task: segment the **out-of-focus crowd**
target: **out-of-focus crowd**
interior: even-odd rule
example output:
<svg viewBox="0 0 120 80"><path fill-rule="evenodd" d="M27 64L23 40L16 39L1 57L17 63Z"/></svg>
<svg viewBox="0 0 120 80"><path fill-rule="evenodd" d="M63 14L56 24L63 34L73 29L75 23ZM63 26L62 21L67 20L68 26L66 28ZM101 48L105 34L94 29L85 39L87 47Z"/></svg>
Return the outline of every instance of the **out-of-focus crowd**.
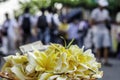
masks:
<svg viewBox="0 0 120 80"><path fill-rule="evenodd" d="M28 7L26 7L23 14L18 17L18 19L10 19L8 12L7 14L6 12L5 17L6 19L1 27L0 32L1 46L1 50L4 54L8 54L10 51L14 51L15 50L21 45L22 45L33 42L40 40L41 40L43 44L49 44L50 42L55 43L60 43L64 45L64 40L68 43L69 42L74 38L74 43L80 45L78 46L83 46L83 38L87 32L88 27L88 23L87 20L82 20L82 12L80 8L72 9L71 7L69 11L66 10L68 10L67 8L69 7L65 7L61 10L65 10L63 14L61 11L58 15L57 10L54 10L56 9L50 7L46 8L42 8L40 9L41 13L41 15L34 15L34 16L30 14L30 8ZM63 41L63 37L64 39Z"/></svg>
<svg viewBox="0 0 120 80"><path fill-rule="evenodd" d="M105 53L104 56L106 64L106 65L110 65L107 62L108 52L113 45L115 40L117 41L117 52L116 52L119 58L120 58L120 13L117 14L116 21L116 23L118 24L114 25L115 28L111 27L112 26L110 22L111 20L109 12L105 7L108 6L108 2L105 0L99 0L98 5L99 6L92 11L91 11L90 15L86 15L90 17L90 19L84 19L83 14L84 16L83 10L80 8L71 8L67 6L64 6L61 10L57 10L54 8L49 7L47 8L41 8L40 10L42 14L40 15L31 15L29 11L30 11L30 7L26 7L23 14L18 17L18 19L12 19L10 18L8 13L5 14L6 19L3 24L0 28L0 45L1 43L0 51L5 55L11 54L12 53L19 48L20 45L23 45L32 42L40 40L44 43L42 44L49 44L50 42L55 43L60 43L64 45L64 41L65 39L67 43L69 43L73 38L74 40L73 44L77 44L80 47L85 46L85 48L89 48L94 49L97 54L98 59L100 60L100 52L102 51L101 49L103 48ZM114 33L114 41L112 38L111 33ZM62 39L63 38L64 38L64 40Z"/></svg>

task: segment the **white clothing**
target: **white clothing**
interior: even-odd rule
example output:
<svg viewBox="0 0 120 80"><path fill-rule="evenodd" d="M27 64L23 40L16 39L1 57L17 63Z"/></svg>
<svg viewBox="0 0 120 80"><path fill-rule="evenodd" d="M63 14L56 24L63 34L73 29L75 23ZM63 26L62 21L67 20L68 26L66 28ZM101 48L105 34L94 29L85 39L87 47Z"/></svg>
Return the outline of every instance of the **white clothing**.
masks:
<svg viewBox="0 0 120 80"><path fill-rule="evenodd" d="M46 16L47 22L49 23L53 22L52 21L53 14L52 13L48 13Z"/></svg>
<svg viewBox="0 0 120 80"><path fill-rule="evenodd" d="M46 15L47 22L50 23L52 22L52 18L54 22L58 27L60 24L60 20L59 22L58 14L54 14L54 15L51 13L50 13Z"/></svg>
<svg viewBox="0 0 120 80"><path fill-rule="evenodd" d="M87 25L85 21L81 21L79 25L79 30L83 30L83 29L88 27L86 27Z"/></svg>
<svg viewBox="0 0 120 80"><path fill-rule="evenodd" d="M84 40L84 42L85 48L90 49L88 48L92 48L93 44L93 39L94 35L93 37L93 31L91 27L88 31L88 32Z"/></svg>
<svg viewBox="0 0 120 80"><path fill-rule="evenodd" d="M116 22L119 23L120 23L120 12L118 12L116 18Z"/></svg>
<svg viewBox="0 0 120 80"><path fill-rule="evenodd" d="M7 29L8 36L14 39L15 40L17 36L16 37L15 28L19 27L18 26L17 21L14 19L10 19L12 20L6 21L5 22L3 25L4 28L5 26L8 30Z"/></svg>
<svg viewBox="0 0 120 80"><path fill-rule="evenodd" d="M6 37L2 37L2 46L0 47L0 51L4 52L2 53L6 55L8 54L8 38Z"/></svg>
<svg viewBox="0 0 120 80"><path fill-rule="evenodd" d="M68 35L68 39L74 39L72 38L77 39L79 38L78 29L79 31L79 24L75 24L71 23L70 25L69 23Z"/></svg>
<svg viewBox="0 0 120 80"><path fill-rule="evenodd" d="M7 37L6 38L3 37L3 52L6 53L8 51L4 52L5 49L7 50L8 49L9 50L10 49L10 50L15 50L15 41L17 40L18 37L16 31L15 32L16 28L18 28L18 24L17 24L17 21L15 19L10 19L11 20L5 21L5 23L3 24L3 27L7 28ZM8 43L6 39L8 39ZM7 46L6 48L5 46ZM5 40L5 41L4 41ZM9 48L9 49L8 48Z"/></svg>
<svg viewBox="0 0 120 80"><path fill-rule="evenodd" d="M104 7L109 5L108 1L106 0L98 0L98 3L99 5Z"/></svg>
<svg viewBox="0 0 120 80"><path fill-rule="evenodd" d="M110 20L109 14L108 10L104 9L102 11L98 8L97 8L93 10L91 14L91 18L98 22L101 21ZM95 26L99 27L99 29L105 29L106 27L107 26L103 23L100 23Z"/></svg>
<svg viewBox="0 0 120 80"><path fill-rule="evenodd" d="M116 25L116 29L114 33L116 32L116 37L118 41L119 43L120 41L120 35L119 37L120 33L120 25Z"/></svg>
<svg viewBox="0 0 120 80"><path fill-rule="evenodd" d="M95 48L109 47L111 46L111 42L109 41L111 41L109 33L110 32L106 29L100 30L96 27L93 27L93 31L92 29L93 35L93 41Z"/></svg>
<svg viewBox="0 0 120 80"><path fill-rule="evenodd" d="M61 24L59 19L58 14L54 14L53 17L53 19L56 25L59 26Z"/></svg>
<svg viewBox="0 0 120 80"><path fill-rule="evenodd" d="M100 23L96 24L93 28L94 40L93 39L94 45L96 48L106 47L110 47L111 43L111 41L108 29L106 28L106 24L104 23ZM101 10L98 8L97 8L93 10L91 16L91 18L97 22L101 21L110 20L109 13L106 9Z"/></svg>
<svg viewBox="0 0 120 80"><path fill-rule="evenodd" d="M35 27L37 23L39 16L33 16L32 20L32 24L34 28Z"/></svg>

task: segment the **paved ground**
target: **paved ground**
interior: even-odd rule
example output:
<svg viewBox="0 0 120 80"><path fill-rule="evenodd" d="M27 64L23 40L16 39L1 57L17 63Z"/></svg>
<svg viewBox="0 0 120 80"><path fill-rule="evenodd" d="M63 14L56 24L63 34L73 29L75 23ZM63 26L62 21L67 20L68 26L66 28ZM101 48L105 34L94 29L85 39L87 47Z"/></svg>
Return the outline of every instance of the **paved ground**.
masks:
<svg viewBox="0 0 120 80"><path fill-rule="evenodd" d="M98 79L101 80L120 80L120 60L114 59L110 59L110 62L114 65L111 67L102 66L102 70L104 71L104 75L102 79ZM0 65L0 67L1 67L1 66Z"/></svg>
<svg viewBox="0 0 120 80"><path fill-rule="evenodd" d="M99 80L120 80L120 60L114 59L110 59L110 62L114 65L111 67L102 66L102 70L104 71L104 75L102 79Z"/></svg>

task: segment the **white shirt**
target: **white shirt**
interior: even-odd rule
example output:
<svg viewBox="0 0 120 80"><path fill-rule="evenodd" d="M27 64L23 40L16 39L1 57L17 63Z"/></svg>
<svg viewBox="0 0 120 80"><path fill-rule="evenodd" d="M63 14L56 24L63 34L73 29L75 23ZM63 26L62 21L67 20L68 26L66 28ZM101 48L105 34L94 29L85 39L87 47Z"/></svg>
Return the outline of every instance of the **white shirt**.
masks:
<svg viewBox="0 0 120 80"><path fill-rule="evenodd" d="M86 28L87 25L85 21L81 21L79 25L79 30L84 30L82 29Z"/></svg>
<svg viewBox="0 0 120 80"><path fill-rule="evenodd" d="M48 13L46 16L47 22L49 23L53 22L52 21L53 14L52 13Z"/></svg>
<svg viewBox="0 0 120 80"><path fill-rule="evenodd" d="M59 19L58 14L54 14L53 17L53 19L56 25L59 26L61 24Z"/></svg>
<svg viewBox="0 0 120 80"><path fill-rule="evenodd" d="M39 16L35 16L37 15L33 16L32 20L32 24L34 28L37 24L37 23Z"/></svg>
<svg viewBox="0 0 120 80"><path fill-rule="evenodd" d="M107 9L99 10L101 9L97 8L93 10L91 14L91 18L94 19L94 20L99 22L100 21L110 20L109 13ZM100 23L96 25L98 26L98 27L102 29L102 28L106 28L104 23Z"/></svg>
<svg viewBox="0 0 120 80"><path fill-rule="evenodd" d="M14 19L10 19L12 20L6 21L3 25L3 27L8 27L7 33L8 31L8 36L12 38L16 38L15 28L19 27L18 26L17 21Z"/></svg>
<svg viewBox="0 0 120 80"><path fill-rule="evenodd" d="M116 18L116 22L120 23L120 12L118 12Z"/></svg>
<svg viewBox="0 0 120 80"><path fill-rule="evenodd" d="M58 14L54 14L54 15L51 13L50 13L46 15L47 21L49 23L53 22L52 21L52 17L54 22L58 27L60 24L60 20L59 22Z"/></svg>
<svg viewBox="0 0 120 80"><path fill-rule="evenodd" d="M69 23L68 35L68 39L74 39L72 38L77 39L79 38L78 29L79 31L79 24L75 24L71 23L70 25Z"/></svg>
<svg viewBox="0 0 120 80"><path fill-rule="evenodd" d="M8 38L4 37L2 37L2 46L0 48L0 52L1 50L4 54L8 54Z"/></svg>

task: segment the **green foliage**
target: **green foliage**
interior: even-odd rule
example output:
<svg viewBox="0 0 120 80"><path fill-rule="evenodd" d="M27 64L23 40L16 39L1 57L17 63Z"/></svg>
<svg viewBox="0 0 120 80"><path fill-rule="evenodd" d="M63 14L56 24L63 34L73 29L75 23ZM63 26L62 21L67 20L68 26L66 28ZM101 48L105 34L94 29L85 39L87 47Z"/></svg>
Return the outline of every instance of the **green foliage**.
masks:
<svg viewBox="0 0 120 80"><path fill-rule="evenodd" d="M87 8L88 6L90 8L95 6L95 0L52 0L52 4L56 3L57 2L61 3L65 5L67 5L73 7L83 6Z"/></svg>
<svg viewBox="0 0 120 80"><path fill-rule="evenodd" d="M114 9L119 8L120 10L120 0L109 0L109 7L110 9Z"/></svg>
<svg viewBox="0 0 120 80"><path fill-rule="evenodd" d="M4 2L9 0L0 0L0 2Z"/></svg>
<svg viewBox="0 0 120 80"><path fill-rule="evenodd" d="M25 3L21 2L20 1L22 11L26 6L29 6L31 9L30 13L31 12L33 15L37 10L38 12L39 8L43 7L54 6L54 3L59 2L57 3L62 3L63 5L67 5L73 7L81 7L79 6L86 8L92 9L92 8L96 7L96 0L31 0L28 2L23 2ZM120 8L120 4L119 6L120 0L108 0L109 2L109 9L112 11L117 10L117 8Z"/></svg>
<svg viewBox="0 0 120 80"><path fill-rule="evenodd" d="M21 5L21 10L23 11L25 7L29 6L31 8L30 12L33 14L37 11L42 7L47 7L51 4L51 0L31 0L28 2L20 2L19 0L19 2Z"/></svg>

